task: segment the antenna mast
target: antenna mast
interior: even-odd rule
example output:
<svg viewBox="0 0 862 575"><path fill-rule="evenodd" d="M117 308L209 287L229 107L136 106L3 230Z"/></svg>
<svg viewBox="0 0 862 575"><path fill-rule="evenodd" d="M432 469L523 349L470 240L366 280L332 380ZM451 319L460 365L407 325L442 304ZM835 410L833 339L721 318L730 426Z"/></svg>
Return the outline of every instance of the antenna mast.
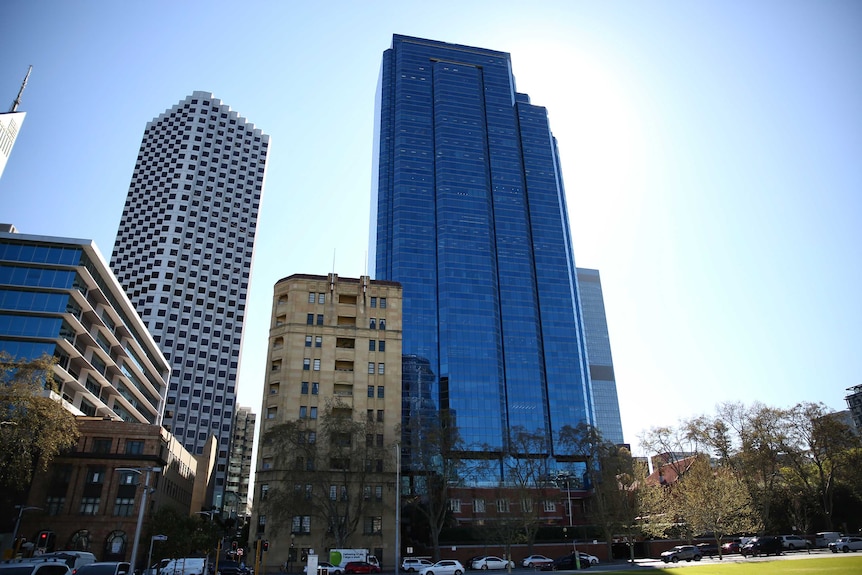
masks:
<svg viewBox="0 0 862 575"><path fill-rule="evenodd" d="M24 90L27 84L30 74L32 70L32 65L30 65L27 73L23 81L20 89L15 100L12 105L10 112L16 112L21 102L21 98Z"/></svg>

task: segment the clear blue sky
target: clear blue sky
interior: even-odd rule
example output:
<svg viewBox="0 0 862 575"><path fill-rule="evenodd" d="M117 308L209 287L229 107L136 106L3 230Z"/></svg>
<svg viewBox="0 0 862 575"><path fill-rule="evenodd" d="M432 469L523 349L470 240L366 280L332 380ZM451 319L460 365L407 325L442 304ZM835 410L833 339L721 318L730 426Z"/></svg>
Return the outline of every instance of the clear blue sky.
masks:
<svg viewBox="0 0 862 575"><path fill-rule="evenodd" d="M0 184L0 222L13 223L24 233L91 238L109 258L145 123L195 90L210 91L273 137L261 214L240 379L240 403L260 411L272 285L292 273L360 275L366 272L374 98L381 56L397 33L511 52L518 88L548 110L561 155L577 265L601 270L625 436L634 445L642 430L711 411L719 401L761 402L780 407L810 400L843 410L845 389L862 381L862 3L856 1L496 1L142 2L5 0L0 7L0 105L7 110L30 63L34 69L20 109L29 113Z"/></svg>

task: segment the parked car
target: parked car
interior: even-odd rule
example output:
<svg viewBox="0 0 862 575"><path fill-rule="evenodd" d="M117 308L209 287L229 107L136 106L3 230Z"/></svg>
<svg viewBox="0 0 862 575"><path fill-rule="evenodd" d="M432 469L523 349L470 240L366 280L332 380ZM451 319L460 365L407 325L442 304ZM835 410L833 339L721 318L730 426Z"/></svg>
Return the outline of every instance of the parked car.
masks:
<svg viewBox="0 0 862 575"><path fill-rule="evenodd" d="M433 562L424 558L408 557L403 559L401 567L403 571L410 572L416 572L426 567L433 565Z"/></svg>
<svg viewBox="0 0 862 575"><path fill-rule="evenodd" d="M702 556L711 557L718 555L718 547L716 543L712 542L705 542L695 545L698 549Z"/></svg>
<svg viewBox="0 0 862 575"><path fill-rule="evenodd" d="M782 547L787 550L806 549L810 547L810 542L806 539L797 535L783 535L778 537L782 542Z"/></svg>
<svg viewBox="0 0 862 575"><path fill-rule="evenodd" d="M35 556L24 561L31 562L60 561L67 563L73 574L80 568L85 565L96 562L96 558L94 554L89 552L70 550L65 550L61 551L56 551Z"/></svg>
<svg viewBox="0 0 862 575"><path fill-rule="evenodd" d="M219 560L216 568L214 561L210 565L210 573L217 569L217 574L224 575L248 575L250 570L242 563L231 560Z"/></svg>
<svg viewBox="0 0 862 575"><path fill-rule="evenodd" d="M48 562L16 562L0 564L0 575L72 575L71 569L65 562L59 561L52 561Z"/></svg>
<svg viewBox="0 0 862 575"><path fill-rule="evenodd" d="M570 553L554 560L552 566L553 570L569 570L578 568L575 559L575 553ZM579 553L580 569L585 569L591 566L589 560L581 559Z"/></svg>
<svg viewBox="0 0 862 575"><path fill-rule="evenodd" d="M862 537L844 536L846 537L841 537L835 541L828 544L828 548L834 553L841 551L846 553L850 551L862 550Z"/></svg>
<svg viewBox="0 0 862 575"><path fill-rule="evenodd" d="M545 565L549 565L553 564L553 559L547 557L543 555L532 555L527 557L522 560L522 566L529 568L540 568Z"/></svg>
<svg viewBox="0 0 862 575"><path fill-rule="evenodd" d="M344 568L344 574L368 574L379 573L380 569L377 565L364 561L356 561L352 562L348 562Z"/></svg>
<svg viewBox="0 0 862 575"><path fill-rule="evenodd" d="M741 543L741 539L735 539L731 541L722 544L722 554L734 554L740 552Z"/></svg>
<svg viewBox="0 0 862 575"><path fill-rule="evenodd" d="M341 575L345 571L340 567L327 562L319 561L318 564L318 572L322 569L326 570L327 575ZM307 573L307 564L303 568L303 573Z"/></svg>
<svg viewBox="0 0 862 575"><path fill-rule="evenodd" d="M486 570L506 569L510 567L514 568L514 562L510 561L494 556L484 556L474 560L471 564L471 569Z"/></svg>
<svg viewBox="0 0 862 575"><path fill-rule="evenodd" d="M94 562L81 567L76 571L76 575L129 575L131 571L129 562Z"/></svg>
<svg viewBox="0 0 862 575"><path fill-rule="evenodd" d="M598 565L599 561L598 557L585 552L579 552L581 562L587 561L591 566Z"/></svg>
<svg viewBox="0 0 862 575"><path fill-rule="evenodd" d="M744 557L753 556L768 555L772 554L779 555L783 553L783 546L780 538L772 536L759 536L753 538L740 548L740 552Z"/></svg>
<svg viewBox="0 0 862 575"><path fill-rule="evenodd" d="M661 560L666 563L672 562L676 563L682 560L689 561L701 561L702 555L695 545L678 545L669 550L661 553Z"/></svg>
<svg viewBox="0 0 862 575"><path fill-rule="evenodd" d="M441 560L430 566L426 567L419 571L420 575L463 575L465 568L458 560Z"/></svg>
<svg viewBox="0 0 862 575"><path fill-rule="evenodd" d="M185 557L170 560L161 570L161 575L202 575L207 574L209 570L207 558L203 557Z"/></svg>
<svg viewBox="0 0 862 575"><path fill-rule="evenodd" d="M843 536L840 532L830 531L825 532L820 532L816 533L815 538L815 546L820 547L828 547L828 544L838 539Z"/></svg>

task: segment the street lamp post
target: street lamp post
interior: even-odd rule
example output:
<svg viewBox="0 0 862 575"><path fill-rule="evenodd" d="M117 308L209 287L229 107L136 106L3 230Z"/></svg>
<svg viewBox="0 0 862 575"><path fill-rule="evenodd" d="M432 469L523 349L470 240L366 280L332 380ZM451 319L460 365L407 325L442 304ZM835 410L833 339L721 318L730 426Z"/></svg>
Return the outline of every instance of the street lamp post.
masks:
<svg viewBox="0 0 862 575"><path fill-rule="evenodd" d="M140 506L136 526L131 556L131 569L133 573L136 568L137 553L139 544L140 533L142 526L147 497L149 490L149 485L151 473L159 473L163 470L159 467L126 468L120 466L113 471L131 472L140 475L145 472L144 488L142 493Z"/></svg>
<svg viewBox="0 0 862 575"><path fill-rule="evenodd" d="M14 528L12 535L13 555L13 559L15 555L16 557L19 547L19 546L16 540L22 517L24 511L33 510L37 510L41 511L43 509L33 506L16 506L19 510Z"/></svg>
<svg viewBox="0 0 862 575"><path fill-rule="evenodd" d="M395 511L395 564L394 566L396 574L400 571L400 517L401 513L400 502L400 493L401 487L400 483L401 461L400 443L395 443L396 459L395 457L396 468Z"/></svg>
<svg viewBox="0 0 862 575"><path fill-rule="evenodd" d="M573 550L575 558L576 569L580 570L580 559L576 544L576 536L575 531L573 528L573 511L571 499L571 477L570 473L559 473L557 477L559 481L561 479L565 482L567 494L567 503L569 518L569 527L572 533Z"/></svg>

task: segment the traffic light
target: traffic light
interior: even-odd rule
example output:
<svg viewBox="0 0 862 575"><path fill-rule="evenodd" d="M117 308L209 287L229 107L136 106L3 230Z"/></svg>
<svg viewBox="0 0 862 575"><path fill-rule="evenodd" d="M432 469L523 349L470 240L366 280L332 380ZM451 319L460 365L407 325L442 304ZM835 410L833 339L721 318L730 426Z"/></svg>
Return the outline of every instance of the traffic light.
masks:
<svg viewBox="0 0 862 575"><path fill-rule="evenodd" d="M232 541L231 548L234 553L237 549L237 541Z"/></svg>
<svg viewBox="0 0 862 575"><path fill-rule="evenodd" d="M263 551L266 552L268 551L269 546L269 542L268 540L264 540L263 543Z"/></svg>

